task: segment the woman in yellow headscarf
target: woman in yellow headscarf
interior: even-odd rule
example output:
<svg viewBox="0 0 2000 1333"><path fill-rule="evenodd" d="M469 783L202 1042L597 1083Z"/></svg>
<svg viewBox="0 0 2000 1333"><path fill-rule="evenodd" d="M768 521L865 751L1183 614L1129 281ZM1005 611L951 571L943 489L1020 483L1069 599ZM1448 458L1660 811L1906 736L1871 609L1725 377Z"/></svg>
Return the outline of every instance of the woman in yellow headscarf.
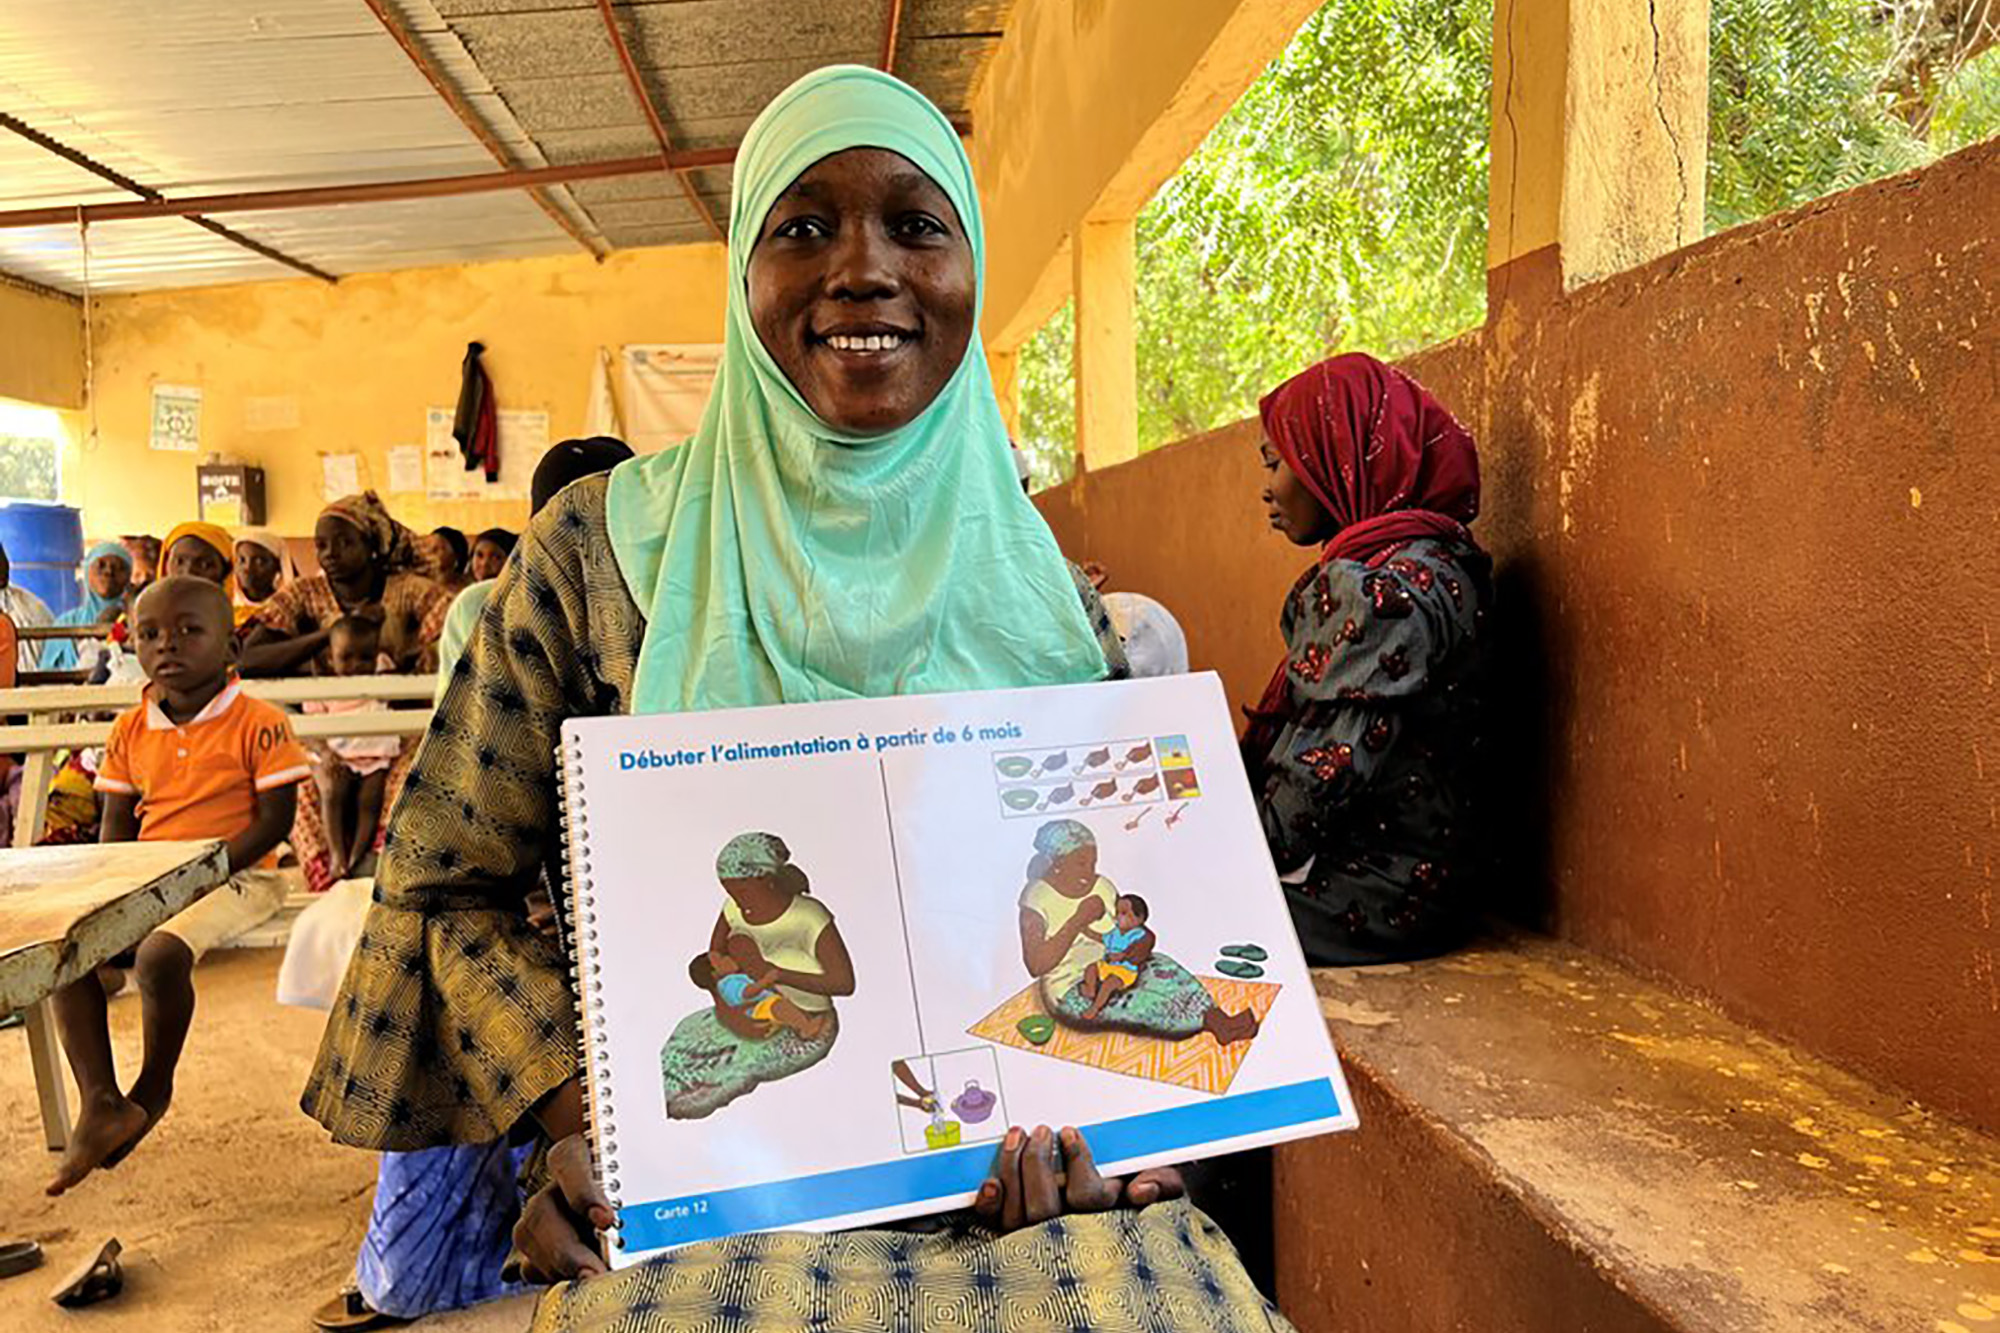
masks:
<svg viewBox="0 0 2000 1333"><path fill-rule="evenodd" d="M189 521L178 524L168 534L163 544L162 573L168 577L194 577L217 584L233 597L234 541L228 532L218 525L201 521Z"/></svg>

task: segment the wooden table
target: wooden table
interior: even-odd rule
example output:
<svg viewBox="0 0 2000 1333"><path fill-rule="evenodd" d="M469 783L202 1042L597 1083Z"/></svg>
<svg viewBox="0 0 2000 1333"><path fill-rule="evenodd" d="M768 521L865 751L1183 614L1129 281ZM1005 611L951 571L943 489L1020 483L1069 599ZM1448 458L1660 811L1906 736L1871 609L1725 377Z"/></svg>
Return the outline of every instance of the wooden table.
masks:
<svg viewBox="0 0 2000 1333"><path fill-rule="evenodd" d="M135 842L0 850L0 1013L23 1011L47 1143L53 1151L68 1146L69 1128L65 1076L47 997L144 939L146 935L228 878L225 844L215 840L194 842Z"/></svg>

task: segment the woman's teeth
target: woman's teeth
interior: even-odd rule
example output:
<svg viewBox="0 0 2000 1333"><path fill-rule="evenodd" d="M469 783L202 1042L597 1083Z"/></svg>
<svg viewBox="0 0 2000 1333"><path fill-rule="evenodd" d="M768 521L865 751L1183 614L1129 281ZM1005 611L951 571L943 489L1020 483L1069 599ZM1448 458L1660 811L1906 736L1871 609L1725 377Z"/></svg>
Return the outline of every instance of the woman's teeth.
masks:
<svg viewBox="0 0 2000 1333"><path fill-rule="evenodd" d="M831 335L826 338L827 344L836 350L855 352L870 352L890 350L901 346L907 339L905 335L897 334L863 336Z"/></svg>

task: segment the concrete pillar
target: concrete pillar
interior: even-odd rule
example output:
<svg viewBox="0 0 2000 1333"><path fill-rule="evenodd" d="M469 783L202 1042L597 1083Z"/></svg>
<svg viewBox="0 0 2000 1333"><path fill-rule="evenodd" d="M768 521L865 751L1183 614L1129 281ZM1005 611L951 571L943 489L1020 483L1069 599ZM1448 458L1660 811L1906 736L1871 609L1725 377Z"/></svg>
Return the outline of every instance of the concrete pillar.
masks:
<svg viewBox="0 0 2000 1333"><path fill-rule="evenodd" d="M1135 458L1138 454L1136 387L1135 229L1133 219L1084 222L1079 226L1072 247L1075 312L1074 368L1077 442L1085 470L1101 469Z"/></svg>
<svg viewBox="0 0 2000 1333"><path fill-rule="evenodd" d="M1003 351L987 348L986 355L990 376L1003 419L1010 436L1019 440L1019 395L1018 372L1019 348L1014 348Z"/></svg>
<svg viewBox="0 0 2000 1333"><path fill-rule="evenodd" d="M1496 0L1489 207L1489 271L1502 287L1514 265L1547 276L1558 272L1565 289L1631 267L1698 240L1704 232L1709 0Z"/></svg>

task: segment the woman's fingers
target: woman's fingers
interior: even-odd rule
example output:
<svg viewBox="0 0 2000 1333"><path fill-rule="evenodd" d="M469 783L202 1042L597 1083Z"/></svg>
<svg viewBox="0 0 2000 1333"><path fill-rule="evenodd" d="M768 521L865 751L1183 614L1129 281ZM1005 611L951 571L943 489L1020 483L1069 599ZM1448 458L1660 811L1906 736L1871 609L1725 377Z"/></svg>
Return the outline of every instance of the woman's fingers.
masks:
<svg viewBox="0 0 2000 1333"><path fill-rule="evenodd" d="M982 1184L979 1201L975 1205L983 1220L1002 1233L1016 1229L1023 1224L1020 1183L1020 1161L1025 1143L1025 1135L1017 1126L1009 1129L997 1151L992 1175Z"/></svg>
<svg viewBox="0 0 2000 1333"><path fill-rule="evenodd" d="M594 1276L606 1272L603 1260L587 1241L576 1216L564 1204L559 1190L553 1185L538 1191L523 1207L513 1233L514 1245L521 1254L524 1279L543 1284L559 1280Z"/></svg>
<svg viewBox="0 0 2000 1333"><path fill-rule="evenodd" d="M1038 1126L1029 1137L1020 1163L1022 1205L1026 1223L1037 1224L1058 1216L1062 1210L1056 1135L1046 1126Z"/></svg>
<svg viewBox="0 0 2000 1333"><path fill-rule="evenodd" d="M547 1160L551 1178L571 1212L598 1230L608 1230L615 1224L615 1213L597 1178L591 1159L587 1139L581 1134L571 1134L551 1147Z"/></svg>
<svg viewBox="0 0 2000 1333"><path fill-rule="evenodd" d="M1185 1184L1179 1169L1172 1167L1162 1167L1143 1171L1134 1176L1125 1187L1125 1200L1133 1207L1142 1208L1154 1203L1181 1198L1185 1195Z"/></svg>
<svg viewBox="0 0 2000 1333"><path fill-rule="evenodd" d="M1121 1182L1116 1179L1106 1180L1097 1169L1090 1148L1081 1133L1073 1127L1065 1127L1061 1132L1060 1139L1066 1163L1066 1178L1064 1196L1070 1210L1078 1212L1102 1212L1115 1207L1121 1195Z"/></svg>

